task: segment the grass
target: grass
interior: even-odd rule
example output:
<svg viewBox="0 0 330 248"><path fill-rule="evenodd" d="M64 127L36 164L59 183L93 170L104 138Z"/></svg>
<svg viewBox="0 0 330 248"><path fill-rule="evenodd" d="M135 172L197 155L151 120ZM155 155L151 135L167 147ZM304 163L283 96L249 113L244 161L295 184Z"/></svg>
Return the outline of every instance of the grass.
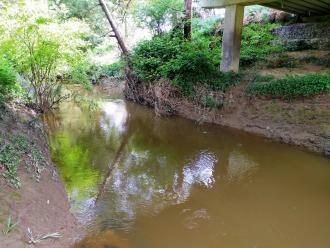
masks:
<svg viewBox="0 0 330 248"><path fill-rule="evenodd" d="M8 139L4 139L4 133L0 139L0 163L5 167L5 171L1 175L6 178L8 184L17 189L21 187L21 183L18 174L18 170L23 160L25 162L25 166L28 172L38 181L40 180L41 165L43 164L45 160L35 140L30 140L26 135L22 134L17 134Z"/></svg>
<svg viewBox="0 0 330 248"><path fill-rule="evenodd" d="M201 105L206 108L213 109L219 108L223 107L223 101L221 101L217 99L211 95L205 95L207 96L203 96L201 100Z"/></svg>
<svg viewBox="0 0 330 248"><path fill-rule="evenodd" d="M330 75L324 74L306 74L304 75L288 75L281 79L277 79L271 76L257 76L249 85L246 90L249 95L264 96L274 98L281 98L289 100L306 97L308 97L319 94L330 92Z"/></svg>
<svg viewBox="0 0 330 248"><path fill-rule="evenodd" d="M18 225L18 221L16 222L14 222L11 215L10 214L5 225L4 229L2 231L5 236L12 232L16 227Z"/></svg>

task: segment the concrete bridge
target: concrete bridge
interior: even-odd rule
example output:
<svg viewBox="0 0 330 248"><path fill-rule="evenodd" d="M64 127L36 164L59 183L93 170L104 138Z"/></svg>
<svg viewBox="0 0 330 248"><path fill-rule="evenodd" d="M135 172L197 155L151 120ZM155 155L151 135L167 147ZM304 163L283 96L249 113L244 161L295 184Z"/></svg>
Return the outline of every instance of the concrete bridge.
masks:
<svg viewBox="0 0 330 248"><path fill-rule="evenodd" d="M225 15L223 38L222 51L221 71L233 71L237 72L239 68L240 51L244 12L244 6L257 4L295 14L304 17L314 17L330 15L330 0L201 0L201 6L205 8L226 8Z"/></svg>

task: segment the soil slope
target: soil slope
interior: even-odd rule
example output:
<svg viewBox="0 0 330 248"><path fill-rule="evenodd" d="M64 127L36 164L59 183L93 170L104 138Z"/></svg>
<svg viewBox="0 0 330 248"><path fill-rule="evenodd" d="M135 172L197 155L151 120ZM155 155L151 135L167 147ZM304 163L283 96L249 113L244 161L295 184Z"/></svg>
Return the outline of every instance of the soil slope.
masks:
<svg viewBox="0 0 330 248"><path fill-rule="evenodd" d="M27 236L27 229L30 228L35 239L45 234L57 232L61 234L60 239L46 239L37 244L37 247L44 247L63 248L68 247L73 243L73 239L78 235L77 227L75 219L70 212L68 200L63 183L50 159L47 140L43 130L42 124L37 120L33 111L27 109L26 107L14 105L10 106L1 107L0 130L1 134L9 137L18 133L23 134L32 139L36 139L42 154L46 161L46 166L42 166L39 183L27 172L26 166L28 166L28 156L21 158L21 164L18 171L21 181L21 189L13 189L2 176L0 179L0 230L4 229L8 216L12 216L14 222L18 221L16 228L7 235L0 233L0 247L16 248L35 247L29 243L29 239ZM5 170L4 166L0 164L0 174Z"/></svg>

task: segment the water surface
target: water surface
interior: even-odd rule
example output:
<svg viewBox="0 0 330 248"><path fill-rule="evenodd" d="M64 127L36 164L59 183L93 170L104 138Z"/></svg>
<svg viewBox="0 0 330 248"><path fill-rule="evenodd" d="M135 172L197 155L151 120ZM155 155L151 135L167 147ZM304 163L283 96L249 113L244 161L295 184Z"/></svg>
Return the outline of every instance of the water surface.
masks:
<svg viewBox="0 0 330 248"><path fill-rule="evenodd" d="M52 158L57 165L64 180L74 214L89 236L96 241L111 243L114 236L126 243L127 247L142 248L198 248L283 247L298 248L309 247L325 248L330 247L330 161L318 155L242 132L213 125L198 125L191 121L175 117L168 118L156 116L152 110L118 99L107 99L102 103L100 111L91 111L70 103L64 104L58 114L49 117ZM114 234L101 236L109 230Z"/></svg>

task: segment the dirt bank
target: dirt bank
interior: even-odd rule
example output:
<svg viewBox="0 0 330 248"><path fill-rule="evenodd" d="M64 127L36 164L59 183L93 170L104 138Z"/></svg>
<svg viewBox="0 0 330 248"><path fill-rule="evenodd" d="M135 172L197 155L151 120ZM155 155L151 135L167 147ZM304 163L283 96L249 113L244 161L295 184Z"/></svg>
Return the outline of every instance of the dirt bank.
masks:
<svg viewBox="0 0 330 248"><path fill-rule="evenodd" d="M12 217L13 222L17 222L16 227L6 235L2 232L0 234L0 247L16 248L33 247L43 247L62 248L69 247L73 242L78 233L76 222L72 214L70 213L68 200L63 183L50 159L47 140L41 123L36 117L35 113L25 107L16 105L8 105L1 107L0 124L0 130L1 138L6 140L1 144L9 144L12 137L27 137L27 142L36 141L34 146L39 150L31 150L43 157L38 164L33 165L38 167L33 169L32 159L34 155L27 152L21 154L18 170L21 186L19 189L14 189L12 185L4 177L0 176L0 229L5 230L9 215ZM27 233L28 228L32 230L34 239L43 235L56 232L61 234L60 239L46 239L35 245L28 244L29 240ZM6 166L0 162L0 174L5 172ZM23 144L23 138L20 144Z"/></svg>
<svg viewBox="0 0 330 248"><path fill-rule="evenodd" d="M177 115L200 122L216 123L225 126L236 128L267 137L284 143L291 144L303 147L315 152L321 153L330 157L330 94L328 94L292 101L288 101L277 99L255 98L248 97L244 92L251 78L248 78L257 73L265 75L272 75L276 77L281 77L287 74L303 74L307 72L315 72L330 73L329 68L304 63L300 63L296 68L270 68L262 69L255 67L242 72L245 76L238 86L232 88L224 94L220 92L213 92L201 86L195 88L196 94L212 95L217 98L223 99L224 104L222 108L213 109L205 108L182 96L169 82L163 81L151 84L140 82L134 84L130 83L126 83L125 95L127 99L146 105L153 107L157 113L171 115ZM302 56L322 56L329 52L311 51L286 53L286 55L296 59Z"/></svg>

